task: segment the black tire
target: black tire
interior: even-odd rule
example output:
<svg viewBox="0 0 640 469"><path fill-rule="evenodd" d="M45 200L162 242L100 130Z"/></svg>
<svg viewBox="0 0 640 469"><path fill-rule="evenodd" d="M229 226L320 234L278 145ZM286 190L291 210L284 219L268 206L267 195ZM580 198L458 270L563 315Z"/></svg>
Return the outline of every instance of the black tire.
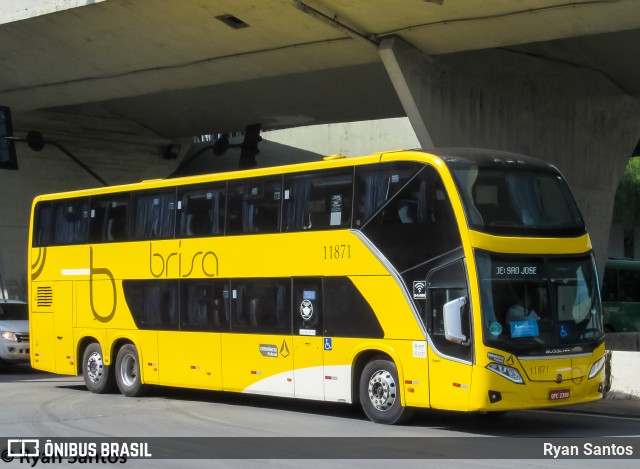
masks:
<svg viewBox="0 0 640 469"><path fill-rule="evenodd" d="M114 387L114 382L113 373L110 366L104 365L103 354L99 343L91 343L85 350L83 355L82 370L84 380L87 387L91 392L98 394L110 393Z"/></svg>
<svg viewBox="0 0 640 469"><path fill-rule="evenodd" d="M409 419L413 413L413 409L402 406L401 401L397 368L394 362L386 359L374 359L365 366L360 378L359 393L360 402L364 412L372 422L383 424L394 424L401 423Z"/></svg>
<svg viewBox="0 0 640 469"><path fill-rule="evenodd" d="M122 394L128 397L138 397L144 395L148 388L142 384L141 380L139 359L136 347L132 344L124 344L117 353L115 375L118 388Z"/></svg>

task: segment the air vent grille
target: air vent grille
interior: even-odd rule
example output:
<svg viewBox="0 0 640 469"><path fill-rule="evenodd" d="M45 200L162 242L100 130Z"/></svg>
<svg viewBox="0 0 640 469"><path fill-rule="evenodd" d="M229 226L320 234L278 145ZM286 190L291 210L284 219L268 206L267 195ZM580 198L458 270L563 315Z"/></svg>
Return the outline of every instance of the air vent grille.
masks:
<svg viewBox="0 0 640 469"><path fill-rule="evenodd" d="M47 286L37 287L36 303L38 307L51 307L53 302L53 293L52 288Z"/></svg>

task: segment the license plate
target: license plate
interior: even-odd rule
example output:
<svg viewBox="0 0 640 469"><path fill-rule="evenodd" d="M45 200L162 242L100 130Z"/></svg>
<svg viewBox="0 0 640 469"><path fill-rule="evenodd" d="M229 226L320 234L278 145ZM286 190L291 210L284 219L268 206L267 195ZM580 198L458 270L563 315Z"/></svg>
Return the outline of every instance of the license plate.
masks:
<svg viewBox="0 0 640 469"><path fill-rule="evenodd" d="M553 401L553 400L557 400L568 399L570 395L570 390L568 389L564 389L560 390L554 390L550 391L549 395L549 399Z"/></svg>

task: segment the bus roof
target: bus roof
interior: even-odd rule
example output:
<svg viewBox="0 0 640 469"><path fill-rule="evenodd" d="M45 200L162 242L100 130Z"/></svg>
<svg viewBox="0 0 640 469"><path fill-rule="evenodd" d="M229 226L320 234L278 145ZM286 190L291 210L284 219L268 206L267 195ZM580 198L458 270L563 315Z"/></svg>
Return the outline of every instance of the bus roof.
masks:
<svg viewBox="0 0 640 469"><path fill-rule="evenodd" d="M100 194L105 194L131 190L140 190L230 180L306 171L376 163L384 160L386 156L391 156L394 161L405 159L414 161L433 162L441 160L448 164L463 163L499 166L509 163L525 163L527 166L550 169L554 167L534 158L502 151L466 148L439 148L432 149L394 150L375 153L371 155L335 158L331 157L316 161L284 165L197 175L185 176L176 178L154 179L120 185L98 187L40 195L36 197L34 201L59 199Z"/></svg>

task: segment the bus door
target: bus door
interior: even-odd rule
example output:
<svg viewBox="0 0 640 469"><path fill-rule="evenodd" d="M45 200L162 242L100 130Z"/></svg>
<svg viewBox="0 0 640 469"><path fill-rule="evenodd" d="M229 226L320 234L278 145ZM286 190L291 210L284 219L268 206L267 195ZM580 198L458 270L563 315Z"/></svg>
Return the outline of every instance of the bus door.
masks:
<svg viewBox="0 0 640 469"><path fill-rule="evenodd" d="M465 266L462 259L432 270L427 277L427 328L431 345L434 349L429 352L430 405L434 408L445 408L453 410L465 410L468 405L472 374L472 345L470 321L470 304ZM451 341L445 337L444 311L447 304L455 306L460 315L463 334L467 340Z"/></svg>
<svg viewBox="0 0 640 469"><path fill-rule="evenodd" d="M324 400L323 336L322 307L322 278L293 278L293 330L294 368L293 372L294 378L294 389L295 397L300 398Z"/></svg>
<svg viewBox="0 0 640 469"><path fill-rule="evenodd" d="M58 300L54 309L54 335L55 339L54 344L56 373L63 374L76 374L76 369L75 362L80 359L75 357L73 342L73 316L75 309L75 297L73 293L74 286L72 281L58 281L54 283L54 290Z"/></svg>
<svg viewBox="0 0 640 469"><path fill-rule="evenodd" d="M232 279L230 290L231 318L231 333L222 335L223 390L289 397L294 396L293 371L293 356L291 310L291 278L255 278L253 279Z"/></svg>

